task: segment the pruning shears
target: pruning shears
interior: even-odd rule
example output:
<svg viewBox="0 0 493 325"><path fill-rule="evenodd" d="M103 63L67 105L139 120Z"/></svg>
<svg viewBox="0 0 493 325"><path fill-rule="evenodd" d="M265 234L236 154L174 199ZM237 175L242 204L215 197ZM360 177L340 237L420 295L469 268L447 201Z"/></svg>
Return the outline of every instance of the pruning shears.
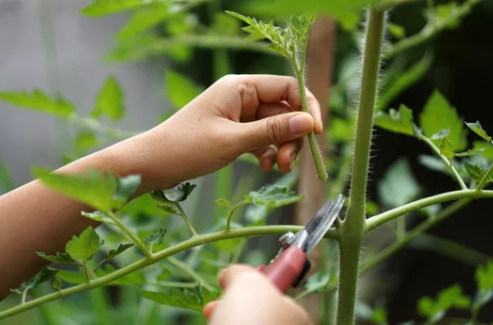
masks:
<svg viewBox="0 0 493 325"><path fill-rule="evenodd" d="M279 239L281 249L273 260L267 265L260 266L259 270L265 274L279 290L285 293L291 286L296 287L303 279L311 267L311 263L308 259L308 255L318 244L337 218L339 213L343 206L345 200L344 196L340 195L334 200L329 200L316 214L308 223L303 230L296 233L288 232L282 235Z"/></svg>

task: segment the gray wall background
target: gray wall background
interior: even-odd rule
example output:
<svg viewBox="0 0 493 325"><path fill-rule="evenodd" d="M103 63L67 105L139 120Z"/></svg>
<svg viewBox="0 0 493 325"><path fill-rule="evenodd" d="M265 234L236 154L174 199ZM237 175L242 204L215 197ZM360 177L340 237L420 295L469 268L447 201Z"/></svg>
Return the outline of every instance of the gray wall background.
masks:
<svg viewBox="0 0 493 325"><path fill-rule="evenodd" d="M76 105L80 114L86 116L93 106L95 96L108 74L114 74L126 92L127 117L115 124L105 121L109 125L113 125L127 130L136 131L153 127L168 105L163 95L163 76L165 67L163 62L154 62L123 64L110 64L103 62L102 57L112 48L112 35L125 24L128 18L128 14L120 14L99 18L86 17L79 13L80 9L89 4L91 0L0 0L0 91L30 91L36 87L54 94L58 87L64 96ZM13 177L16 187L31 180L30 166L39 165L56 169L61 164L59 130L66 123L54 117L33 111L19 109L0 101L0 156ZM65 127L69 130L74 127L67 123Z"/></svg>

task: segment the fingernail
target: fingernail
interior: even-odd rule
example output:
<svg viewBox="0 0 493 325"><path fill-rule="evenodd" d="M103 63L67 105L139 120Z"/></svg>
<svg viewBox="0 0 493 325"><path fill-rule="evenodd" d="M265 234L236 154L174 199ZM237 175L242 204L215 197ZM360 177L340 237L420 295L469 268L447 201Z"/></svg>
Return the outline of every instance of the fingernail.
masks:
<svg viewBox="0 0 493 325"><path fill-rule="evenodd" d="M312 130L313 126L313 121L311 117L307 114L299 114L289 119L289 129L292 134L303 134L308 132Z"/></svg>

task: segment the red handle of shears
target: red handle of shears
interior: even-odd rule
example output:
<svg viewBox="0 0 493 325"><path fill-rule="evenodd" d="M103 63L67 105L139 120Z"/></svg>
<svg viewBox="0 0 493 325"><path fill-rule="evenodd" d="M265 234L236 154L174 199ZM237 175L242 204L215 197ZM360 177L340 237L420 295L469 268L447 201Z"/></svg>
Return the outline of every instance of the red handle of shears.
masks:
<svg viewBox="0 0 493 325"><path fill-rule="evenodd" d="M295 246L291 246L283 252L268 266L263 265L259 267L259 270L264 273L279 290L284 293L295 283L303 271L307 257L303 250Z"/></svg>

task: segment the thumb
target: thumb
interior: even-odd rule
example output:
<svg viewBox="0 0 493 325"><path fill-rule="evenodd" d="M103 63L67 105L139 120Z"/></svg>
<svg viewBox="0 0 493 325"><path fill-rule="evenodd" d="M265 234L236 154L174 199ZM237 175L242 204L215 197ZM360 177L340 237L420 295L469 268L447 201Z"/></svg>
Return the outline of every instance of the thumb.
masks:
<svg viewBox="0 0 493 325"><path fill-rule="evenodd" d="M277 145L303 137L312 131L314 127L314 120L310 114L302 112L292 112L273 116L256 121L242 124L243 134L243 143L247 146L246 151L249 151L270 145Z"/></svg>

